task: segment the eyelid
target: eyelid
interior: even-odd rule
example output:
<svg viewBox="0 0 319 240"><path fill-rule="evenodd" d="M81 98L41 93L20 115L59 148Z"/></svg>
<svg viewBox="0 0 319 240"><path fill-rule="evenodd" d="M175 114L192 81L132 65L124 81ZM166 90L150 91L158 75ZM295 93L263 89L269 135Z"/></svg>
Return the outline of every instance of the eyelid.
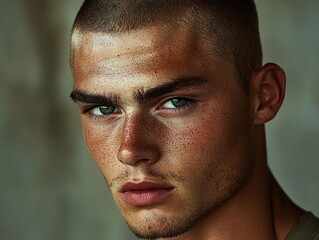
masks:
<svg viewBox="0 0 319 240"><path fill-rule="evenodd" d="M80 107L81 114L87 114L88 113L93 109L102 105L88 105Z"/></svg>
<svg viewBox="0 0 319 240"><path fill-rule="evenodd" d="M116 108L118 110L114 112L109 114L103 115L104 114L98 115L93 113L93 110L96 108L106 106L110 107L110 106L106 104L105 105L99 104L95 104L97 105L90 105L84 106L81 110L81 114L85 115L90 119L95 122L104 121L102 120L107 120L107 119L112 117L116 114L120 113L121 111L119 107L114 105L112 107Z"/></svg>
<svg viewBox="0 0 319 240"><path fill-rule="evenodd" d="M120 109L119 106L115 105L103 104L86 104L82 106L79 106L79 108L82 114L85 114L94 109L94 108L106 106L107 107L114 107Z"/></svg>
<svg viewBox="0 0 319 240"><path fill-rule="evenodd" d="M196 100L192 99L188 97L177 96L175 97L171 97L166 99L161 103L159 108L157 109L164 111L171 112L175 112L182 111L188 108L194 104L195 102L196 104ZM170 101L175 100L173 99L177 99L186 100L187 102L186 104L180 107L170 108L163 107L164 105Z"/></svg>

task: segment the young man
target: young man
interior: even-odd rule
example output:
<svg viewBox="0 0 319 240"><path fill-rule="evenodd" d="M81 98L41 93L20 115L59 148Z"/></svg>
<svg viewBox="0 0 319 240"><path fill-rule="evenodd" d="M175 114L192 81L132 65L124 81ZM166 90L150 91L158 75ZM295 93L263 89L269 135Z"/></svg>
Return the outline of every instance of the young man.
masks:
<svg viewBox="0 0 319 240"><path fill-rule="evenodd" d="M132 231L140 238L155 239L279 239L319 239L319 221L310 213L305 212L294 204L282 191L271 174L267 165L264 123L275 117L283 101L285 89L285 75L282 69L273 63L262 66L262 58L256 9L253 1L207 0L92 0L85 1L78 14L72 31L71 64L74 77L74 90L70 95L80 109L85 139L91 153L107 182L118 208Z"/></svg>

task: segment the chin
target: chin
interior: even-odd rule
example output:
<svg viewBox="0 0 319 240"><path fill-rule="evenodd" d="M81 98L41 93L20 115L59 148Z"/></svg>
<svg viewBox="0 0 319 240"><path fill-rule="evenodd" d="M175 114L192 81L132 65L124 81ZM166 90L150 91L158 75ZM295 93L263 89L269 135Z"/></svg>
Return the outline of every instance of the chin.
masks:
<svg viewBox="0 0 319 240"><path fill-rule="evenodd" d="M191 229L200 221L208 215L209 211L194 211L190 214L187 210L179 213L171 214L166 213L162 213L155 211L149 210L145 210L143 215L136 214L132 214L130 219L126 219L126 223L132 232L135 236L141 239L149 239L174 238L179 236L187 232ZM185 214L186 211L189 214Z"/></svg>
<svg viewBox="0 0 319 240"><path fill-rule="evenodd" d="M174 226L154 226L146 225L142 226L142 224L139 224L139 226L131 226L129 223L128 226L132 232L135 236L141 239L150 239L174 238L179 236L186 232L187 232L188 229L182 229L174 228Z"/></svg>

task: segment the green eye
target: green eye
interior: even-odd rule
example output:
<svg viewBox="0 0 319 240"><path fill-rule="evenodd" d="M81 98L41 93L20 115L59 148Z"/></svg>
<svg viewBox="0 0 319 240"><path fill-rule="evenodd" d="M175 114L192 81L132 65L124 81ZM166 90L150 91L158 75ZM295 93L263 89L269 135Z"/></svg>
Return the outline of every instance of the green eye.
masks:
<svg viewBox="0 0 319 240"><path fill-rule="evenodd" d="M98 106L100 107L96 107L92 109L92 113L97 116L100 116L107 115L120 111L114 106Z"/></svg>
<svg viewBox="0 0 319 240"><path fill-rule="evenodd" d="M164 103L162 107L165 108L169 109L180 108L186 106L190 101L184 98L175 98L171 99Z"/></svg>

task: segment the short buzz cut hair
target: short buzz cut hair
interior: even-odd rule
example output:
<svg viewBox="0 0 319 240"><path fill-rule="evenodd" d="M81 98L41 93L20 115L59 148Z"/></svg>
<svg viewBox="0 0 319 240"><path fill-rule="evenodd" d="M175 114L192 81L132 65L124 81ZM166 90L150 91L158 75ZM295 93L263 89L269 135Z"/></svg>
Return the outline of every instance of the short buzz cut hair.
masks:
<svg viewBox="0 0 319 240"><path fill-rule="evenodd" d="M173 23L184 24L192 24L193 29L210 41L212 46L219 56L232 61L234 65L236 77L243 90L247 91L252 71L262 66L262 52L259 32L257 11L254 0L85 0L78 13L74 22L72 30L71 51L71 65L73 56L73 49L76 44L75 40L79 34L91 32L104 33L123 33L162 24L169 25Z"/></svg>

